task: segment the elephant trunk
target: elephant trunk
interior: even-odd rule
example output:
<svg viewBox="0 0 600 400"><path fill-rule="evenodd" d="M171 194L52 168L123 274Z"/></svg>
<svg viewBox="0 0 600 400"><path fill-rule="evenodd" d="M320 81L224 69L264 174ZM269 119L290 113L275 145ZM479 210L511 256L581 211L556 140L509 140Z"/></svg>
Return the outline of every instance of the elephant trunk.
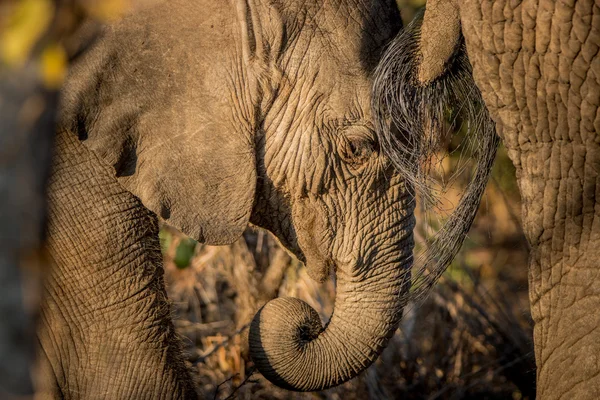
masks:
<svg viewBox="0 0 600 400"><path fill-rule="evenodd" d="M307 391L324 390L352 379L374 362L394 333L401 318L410 279L410 267L412 263L412 234L403 242L411 242L396 248L401 250L397 255L392 262L352 268L349 274L345 268L338 268L335 310L329 322L323 329L318 313L304 302L294 298L278 298L266 304L255 316L250 328L249 339L251 356L258 370L273 383L288 390Z"/></svg>

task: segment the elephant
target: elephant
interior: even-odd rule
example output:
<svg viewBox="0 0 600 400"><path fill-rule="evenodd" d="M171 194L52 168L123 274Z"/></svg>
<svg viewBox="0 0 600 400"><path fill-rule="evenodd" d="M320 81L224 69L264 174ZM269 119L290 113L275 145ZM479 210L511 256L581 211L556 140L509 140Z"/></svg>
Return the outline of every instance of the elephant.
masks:
<svg viewBox="0 0 600 400"><path fill-rule="evenodd" d="M534 343L537 372L537 393L540 398L560 398L595 399L600 397L600 177L600 56L600 6L594 1L557 2L544 0L518 1L429 0L422 18L417 19L397 36L386 50L376 71L372 106L377 111L376 124L388 140L384 149L399 168L419 180L419 168L406 161L407 154L415 154L422 162L427 156L434 133L426 131L406 142L391 129L396 125L407 131L430 118L442 118L444 110L436 100L442 93L461 91L456 75L471 73L485 105L516 169L517 181L522 200L522 222L531 251L528 269L531 311L534 322Z"/></svg>
<svg viewBox="0 0 600 400"><path fill-rule="evenodd" d="M325 328L309 305L294 298L280 298L266 304L256 315L249 330L249 353L260 372L275 384L293 390L318 390L335 386L356 376L376 359L397 327L408 296L411 277L415 196L414 188L383 153L371 110L372 75L384 47L402 28L396 2L257 0L200 1L171 0L154 4L98 30L92 45L77 57L62 88L53 170L49 187L48 253L53 265L45 284L39 331L41 395L56 398L192 398L196 396L170 316L161 270L157 223L159 219L201 242L218 246L234 242L249 224L270 230L291 253L304 262L311 277L321 281L336 273L336 308ZM482 192L478 188L469 198L471 203Z"/></svg>

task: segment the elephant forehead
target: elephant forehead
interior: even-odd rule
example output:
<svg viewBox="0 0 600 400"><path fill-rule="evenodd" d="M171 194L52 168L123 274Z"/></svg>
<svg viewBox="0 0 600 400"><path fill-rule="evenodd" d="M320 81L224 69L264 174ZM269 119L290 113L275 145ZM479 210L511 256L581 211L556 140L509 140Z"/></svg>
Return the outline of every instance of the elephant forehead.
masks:
<svg viewBox="0 0 600 400"><path fill-rule="evenodd" d="M319 41L329 55L339 55L341 60L356 57L362 70L371 71L376 65L382 48L400 29L402 24L398 8L394 0L368 1L354 0L334 1L297 2L279 1L286 4L286 8L298 15L302 15L301 8L308 8L301 25L313 36L311 39ZM346 64L344 69L351 67Z"/></svg>

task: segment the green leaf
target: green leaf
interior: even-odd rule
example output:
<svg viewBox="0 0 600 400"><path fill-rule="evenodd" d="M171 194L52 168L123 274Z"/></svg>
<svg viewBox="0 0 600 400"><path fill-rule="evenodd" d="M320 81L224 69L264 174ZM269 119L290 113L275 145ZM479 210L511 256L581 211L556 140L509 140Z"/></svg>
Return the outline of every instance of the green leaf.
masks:
<svg viewBox="0 0 600 400"><path fill-rule="evenodd" d="M193 257L197 242L192 239L187 238L181 241L178 246L176 250L175 256L173 260L177 268L182 269L187 268L190 264Z"/></svg>

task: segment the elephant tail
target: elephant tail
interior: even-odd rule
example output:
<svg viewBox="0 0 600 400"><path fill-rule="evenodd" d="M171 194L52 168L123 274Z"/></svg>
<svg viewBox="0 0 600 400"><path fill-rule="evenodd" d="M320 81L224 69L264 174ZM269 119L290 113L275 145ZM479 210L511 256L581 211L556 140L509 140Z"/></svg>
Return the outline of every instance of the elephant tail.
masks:
<svg viewBox="0 0 600 400"><path fill-rule="evenodd" d="M475 84L459 25L455 27L436 29L432 28L440 14L439 8L433 15L433 21L428 21L427 9L424 20L422 12L390 43L375 71L372 102L378 137L382 150L394 165L414 186L424 204L424 211L432 211L441 198L440 191L434 189L434 181L430 173L432 166L441 161L437 155L442 145L448 141L450 134L461 131L465 133L460 147L475 160L475 166L470 179L457 206L434 236L428 239L426 249L416 257L417 270L413 275L409 301L423 300L458 252L475 217L490 175L499 142L494 123L486 108L479 90ZM451 17L455 11L455 22L459 24L457 10L441 10L444 18ZM446 47L435 50L435 44L444 42ZM425 38L425 34L446 36ZM447 6L452 3L439 1ZM462 168L466 166L463 159Z"/></svg>

